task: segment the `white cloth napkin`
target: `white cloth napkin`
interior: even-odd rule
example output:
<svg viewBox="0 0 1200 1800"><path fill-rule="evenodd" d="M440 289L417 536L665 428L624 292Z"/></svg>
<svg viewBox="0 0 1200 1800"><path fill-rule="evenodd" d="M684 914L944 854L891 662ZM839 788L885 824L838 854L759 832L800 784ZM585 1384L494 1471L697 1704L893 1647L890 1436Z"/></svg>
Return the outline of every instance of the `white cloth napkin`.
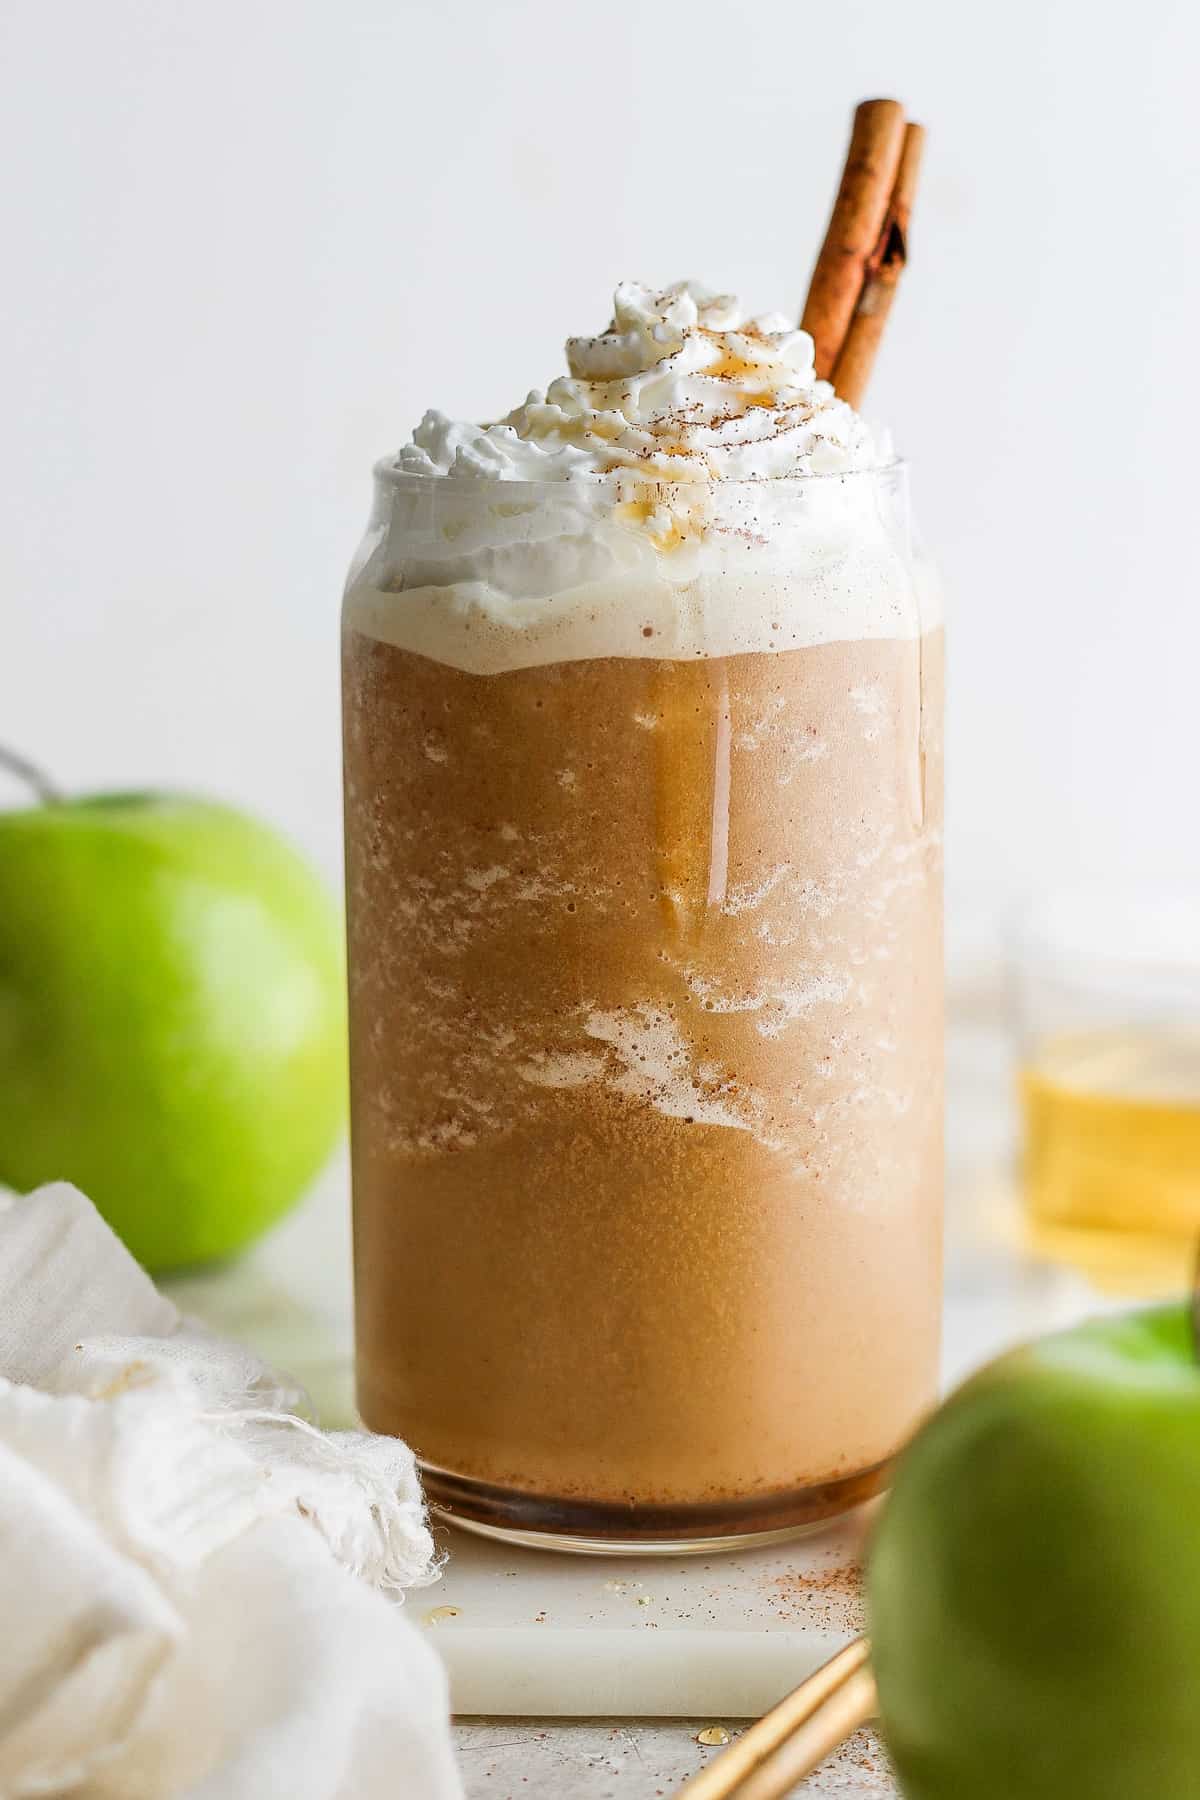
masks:
<svg viewBox="0 0 1200 1800"><path fill-rule="evenodd" d="M432 1649L395 1602L397 1593L437 1577L413 1456L398 1440L351 1432L321 1433L301 1416L306 1397L251 1355L180 1317L76 1189L57 1183L24 1198L0 1196L0 1800L59 1795L81 1800L453 1800L462 1793L448 1742L446 1677Z"/></svg>

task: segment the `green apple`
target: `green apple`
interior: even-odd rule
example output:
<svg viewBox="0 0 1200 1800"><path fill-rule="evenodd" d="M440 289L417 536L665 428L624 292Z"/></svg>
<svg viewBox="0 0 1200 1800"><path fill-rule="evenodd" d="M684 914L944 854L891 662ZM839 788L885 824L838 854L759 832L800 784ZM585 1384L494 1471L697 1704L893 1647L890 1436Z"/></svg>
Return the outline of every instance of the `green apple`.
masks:
<svg viewBox="0 0 1200 1800"><path fill-rule="evenodd" d="M227 1255L248 1243L286 1210L324 1162L343 1124L346 1079L341 935L335 906L313 870L274 831L228 807L189 797L134 793L96 796L0 813L0 1182L22 1190L61 1176L82 1187L145 1266L159 1271Z"/></svg>
<svg viewBox="0 0 1200 1800"><path fill-rule="evenodd" d="M868 1569L868 1610L885 1736L908 1800L1192 1800L1200 1791L1200 1376L1187 1309L1171 1306L1095 1321L1006 1355L975 1376L931 1419L904 1455L874 1538Z"/></svg>

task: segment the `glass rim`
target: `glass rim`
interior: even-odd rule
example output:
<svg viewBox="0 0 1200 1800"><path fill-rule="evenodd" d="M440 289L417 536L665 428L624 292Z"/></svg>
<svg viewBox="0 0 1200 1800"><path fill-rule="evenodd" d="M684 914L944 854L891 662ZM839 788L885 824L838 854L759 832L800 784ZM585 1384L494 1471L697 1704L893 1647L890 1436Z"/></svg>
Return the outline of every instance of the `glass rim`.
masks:
<svg viewBox="0 0 1200 1800"><path fill-rule="evenodd" d="M623 483L648 490L686 491L690 489L747 494L752 493L801 491L815 484L852 483L909 473L909 459L899 456L868 468L833 471L817 471L777 476L687 480L648 475L635 467L623 467L590 475L540 480L515 479L498 475L474 475L455 478L447 474L414 473L396 468L393 460L383 456L371 466L376 483L402 492L431 493L448 490L460 494L497 488L509 493L569 495L580 490L598 495L617 488Z"/></svg>
<svg viewBox="0 0 1200 1800"><path fill-rule="evenodd" d="M1160 984L1194 996L1200 989L1200 943L1195 934L1200 915L1200 888L1173 883L1154 884L1083 882L1049 888L1010 907L1003 935L1005 957L1016 980L1042 987L1068 987L1100 997L1137 985L1156 989Z"/></svg>

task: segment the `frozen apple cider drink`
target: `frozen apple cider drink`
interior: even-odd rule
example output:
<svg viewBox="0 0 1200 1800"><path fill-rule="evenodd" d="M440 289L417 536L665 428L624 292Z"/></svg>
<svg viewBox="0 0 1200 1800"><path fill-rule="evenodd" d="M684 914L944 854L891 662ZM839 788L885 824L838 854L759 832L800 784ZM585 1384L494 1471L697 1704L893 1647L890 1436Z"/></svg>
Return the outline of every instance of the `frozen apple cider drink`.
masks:
<svg viewBox="0 0 1200 1800"><path fill-rule="evenodd" d="M910 531L905 471L879 436L815 374L812 337L687 282L660 292L623 284L607 331L567 343L568 374L494 426L460 425L430 412L395 462L377 469L373 519L348 584L343 620L359 1402L369 1426L405 1436L419 1453L431 1502L467 1526L581 1547L693 1547L793 1529L870 1497L933 1392L938 1341L941 1153L941 633L934 595Z"/></svg>

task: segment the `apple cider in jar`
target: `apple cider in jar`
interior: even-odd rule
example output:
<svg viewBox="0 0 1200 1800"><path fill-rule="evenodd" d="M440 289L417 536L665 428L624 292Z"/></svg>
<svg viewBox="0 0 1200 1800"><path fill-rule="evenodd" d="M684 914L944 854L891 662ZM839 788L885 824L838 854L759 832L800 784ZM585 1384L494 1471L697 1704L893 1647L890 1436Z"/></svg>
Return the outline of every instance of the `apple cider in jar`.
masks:
<svg viewBox="0 0 1200 1800"><path fill-rule="evenodd" d="M1026 911L1014 944L1013 969L1019 1043L1018 1091L1022 1117L1021 1175L1031 1245L1037 1250L1080 1266L1104 1286L1130 1293L1173 1293L1190 1280L1200 1225L1200 901L1192 894L1123 889L1115 882L1105 888L1070 890L1048 896Z"/></svg>

